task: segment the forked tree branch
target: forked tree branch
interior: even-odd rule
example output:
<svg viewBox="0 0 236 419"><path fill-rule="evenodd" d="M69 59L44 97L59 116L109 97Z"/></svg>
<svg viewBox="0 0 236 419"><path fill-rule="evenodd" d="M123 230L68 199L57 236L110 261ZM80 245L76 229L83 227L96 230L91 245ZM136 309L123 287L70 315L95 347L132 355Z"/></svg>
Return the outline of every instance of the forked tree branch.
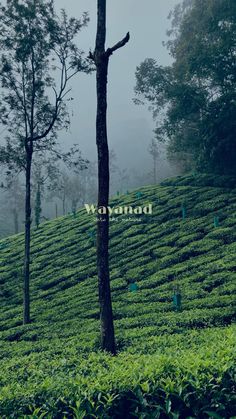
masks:
<svg viewBox="0 0 236 419"><path fill-rule="evenodd" d="M90 59L94 61L95 57L94 58L94 53L91 52L91 49L89 52L88 59Z"/></svg>
<svg viewBox="0 0 236 419"><path fill-rule="evenodd" d="M126 35L121 41L120 41L113 46L112 48L108 48L105 53L106 58L107 57L110 57L113 53L115 51L120 48L121 48L126 45L130 38L130 35L128 31ZM89 53L88 58L92 60L93 61L95 61L95 53L92 53L90 49Z"/></svg>
<svg viewBox="0 0 236 419"><path fill-rule="evenodd" d="M130 35L128 31L126 35L121 41L120 41L113 46L112 48L108 48L106 52L106 54L108 57L112 55L114 51L115 51L120 48L121 48L129 41L130 37Z"/></svg>

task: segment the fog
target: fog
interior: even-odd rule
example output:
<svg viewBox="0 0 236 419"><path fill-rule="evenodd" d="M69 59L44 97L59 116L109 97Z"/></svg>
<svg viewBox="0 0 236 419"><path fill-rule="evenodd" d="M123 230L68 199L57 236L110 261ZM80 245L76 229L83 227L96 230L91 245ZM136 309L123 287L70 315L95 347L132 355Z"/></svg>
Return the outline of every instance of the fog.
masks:
<svg viewBox="0 0 236 419"><path fill-rule="evenodd" d="M167 17L179 0L126 0L107 0L107 47L110 47L123 38L128 30L131 37L129 43L112 55L109 66L108 91L108 132L109 148L115 150L120 168L135 168L136 170L149 167L151 160L147 150L149 143L154 136L153 132L154 124L151 113L143 106L138 106L133 103L136 67L147 57L155 58L161 66L171 64L171 59L162 42L167 39L166 32L170 26L170 22ZM83 155L90 160L96 159L95 127L96 112L95 77L95 72L90 75L78 74L71 82L73 101L69 103L71 125L69 131L59 133L59 139L65 149L75 143L80 145ZM82 29L77 39L78 47L88 54L90 49L93 50L95 45L97 0L54 0L58 13L63 7L69 15L80 19L83 12L88 12L90 19L88 26ZM4 143L4 135L6 128L0 126L0 142Z"/></svg>
<svg viewBox="0 0 236 419"><path fill-rule="evenodd" d="M135 168L136 170L150 166L151 159L147 150L149 142L154 136L153 131L154 125L151 113L143 106L138 106L133 103L136 67L147 57L157 58L159 64L164 65L170 64L171 60L166 49L162 44L166 37L166 31L170 26L170 22L167 18L170 11L180 1L174 0L107 0L107 47L110 47L121 39L129 30L131 38L127 45L112 55L109 66L108 93L108 137L110 149L114 149L116 153L120 167L125 168ZM89 76L80 74L73 80L72 84L74 100L70 111L71 121L71 127L69 132L60 136L64 144L79 143L84 154L90 159L94 159L96 155L95 136L95 118L96 108L95 85L95 73ZM80 48L87 52L94 49L96 30L96 0L56 0L56 9L65 8L69 15L79 18L84 11L89 12L90 20L88 27L82 30L78 38L78 44Z"/></svg>
<svg viewBox="0 0 236 419"><path fill-rule="evenodd" d="M166 32L170 26L170 22L167 18L171 9L180 2L176 0L120 0L107 0L107 47L111 47L125 36L128 31L130 32L130 40L126 46L115 52L110 58L108 84L108 138L110 150L114 151L116 158L112 165L116 167L116 172L111 173L111 196L117 191L122 192L152 182L152 159L148 151L148 146L154 135L153 131L155 124L147 107L133 104L136 67L147 57L155 58L159 64L164 66L172 63L171 59L162 43L167 39ZM68 102L71 123L68 131L59 132L59 141L65 151L73 144L79 144L83 157L89 159L94 168L96 157L95 125L96 117L96 75L94 71L91 75L78 74L71 82L71 95L75 100ZM88 12L90 19L88 26L81 31L77 39L77 46L88 54L90 50L94 51L96 31L96 0L55 0L56 9L65 8L69 16L80 18L83 12ZM14 232L14 206L11 201L15 195L8 195L0 190L0 237ZM164 150L158 165L158 180L176 174L176 169L169 164L165 157ZM55 218L55 201L47 202L45 197L43 207L43 217ZM96 172L95 177L90 181L92 193L85 198L90 202L96 189ZM23 227L23 207L19 208L18 220L21 230ZM0 126L0 143L3 145L6 128ZM62 215L61 204L58 203L58 214ZM24 181L22 176L20 182L24 189ZM67 207L67 212L71 205L68 200Z"/></svg>

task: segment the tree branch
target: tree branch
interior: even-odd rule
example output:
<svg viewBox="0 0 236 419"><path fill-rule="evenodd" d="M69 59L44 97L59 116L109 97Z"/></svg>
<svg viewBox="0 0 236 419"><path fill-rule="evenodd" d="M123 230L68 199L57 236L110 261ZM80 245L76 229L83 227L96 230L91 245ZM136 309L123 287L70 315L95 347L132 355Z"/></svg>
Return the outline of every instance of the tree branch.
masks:
<svg viewBox="0 0 236 419"><path fill-rule="evenodd" d="M33 138L33 142L35 142L44 138L48 135L54 126L58 118L60 110L59 108L61 103L66 95L71 91L71 88L66 91L65 90L68 80L73 76L67 77L66 66L64 62L61 72L61 82L60 80L61 85L59 94L57 94L56 90L53 86L53 90L55 94L56 99L55 102L55 108L51 121L48 126L42 134L39 134ZM73 74L73 75L77 73L77 71Z"/></svg>
<svg viewBox="0 0 236 419"><path fill-rule="evenodd" d="M59 101L58 101L55 107L54 116L53 114L52 119L49 125L45 131L41 134L38 135L31 140L34 142L40 140L46 137L50 132L52 128L53 128L56 121L58 117Z"/></svg>
<svg viewBox="0 0 236 419"><path fill-rule="evenodd" d="M92 59L90 60L95 61L94 53L91 52L91 49L89 52L88 59Z"/></svg>
<svg viewBox="0 0 236 419"><path fill-rule="evenodd" d="M128 31L126 35L121 41L120 41L111 48L108 48L106 52L106 54L108 57L112 55L113 53L113 52L122 47L126 45L125 44L129 41L130 37L130 35Z"/></svg>

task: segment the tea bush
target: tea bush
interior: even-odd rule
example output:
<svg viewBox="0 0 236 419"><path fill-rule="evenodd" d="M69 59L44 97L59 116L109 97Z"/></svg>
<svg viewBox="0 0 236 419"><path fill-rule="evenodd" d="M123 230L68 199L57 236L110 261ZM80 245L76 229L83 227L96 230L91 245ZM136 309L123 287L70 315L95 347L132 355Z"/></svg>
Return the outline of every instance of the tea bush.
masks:
<svg viewBox="0 0 236 419"><path fill-rule="evenodd" d="M1 359L0 390L0 418L7 418L115 418L232 418L236 416L234 379L235 351L236 238L235 215L236 202L235 191L222 181L209 177L185 176L166 181L163 186L142 187L142 198L136 199L136 191L113 201L115 205L153 202L153 215L138 223L117 221L111 225L110 269L114 319L119 355L114 358L99 352L99 310L96 271L96 248L88 233L95 230L94 220L81 208L76 217L69 216L46 222L37 230L32 230L31 296L32 302L32 324L22 327L22 260L24 241L21 234L0 241L0 355ZM176 286L180 289L182 300L180 311L174 310L173 297ZM222 213L219 227L214 227L213 217L219 209ZM138 290L134 292L129 291L128 283L137 282ZM181 204L187 207L186 219L182 220Z"/></svg>

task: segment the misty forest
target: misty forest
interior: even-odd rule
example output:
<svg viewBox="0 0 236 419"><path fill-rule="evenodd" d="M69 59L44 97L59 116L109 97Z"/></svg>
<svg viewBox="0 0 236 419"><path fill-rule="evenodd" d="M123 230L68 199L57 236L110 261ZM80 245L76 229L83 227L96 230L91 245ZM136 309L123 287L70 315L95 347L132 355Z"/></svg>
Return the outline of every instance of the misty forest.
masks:
<svg viewBox="0 0 236 419"><path fill-rule="evenodd" d="M232 419L236 417L235 381L236 345L236 75L236 0L96 0L1 0L0 5L0 364L0 418L99 419Z"/></svg>

